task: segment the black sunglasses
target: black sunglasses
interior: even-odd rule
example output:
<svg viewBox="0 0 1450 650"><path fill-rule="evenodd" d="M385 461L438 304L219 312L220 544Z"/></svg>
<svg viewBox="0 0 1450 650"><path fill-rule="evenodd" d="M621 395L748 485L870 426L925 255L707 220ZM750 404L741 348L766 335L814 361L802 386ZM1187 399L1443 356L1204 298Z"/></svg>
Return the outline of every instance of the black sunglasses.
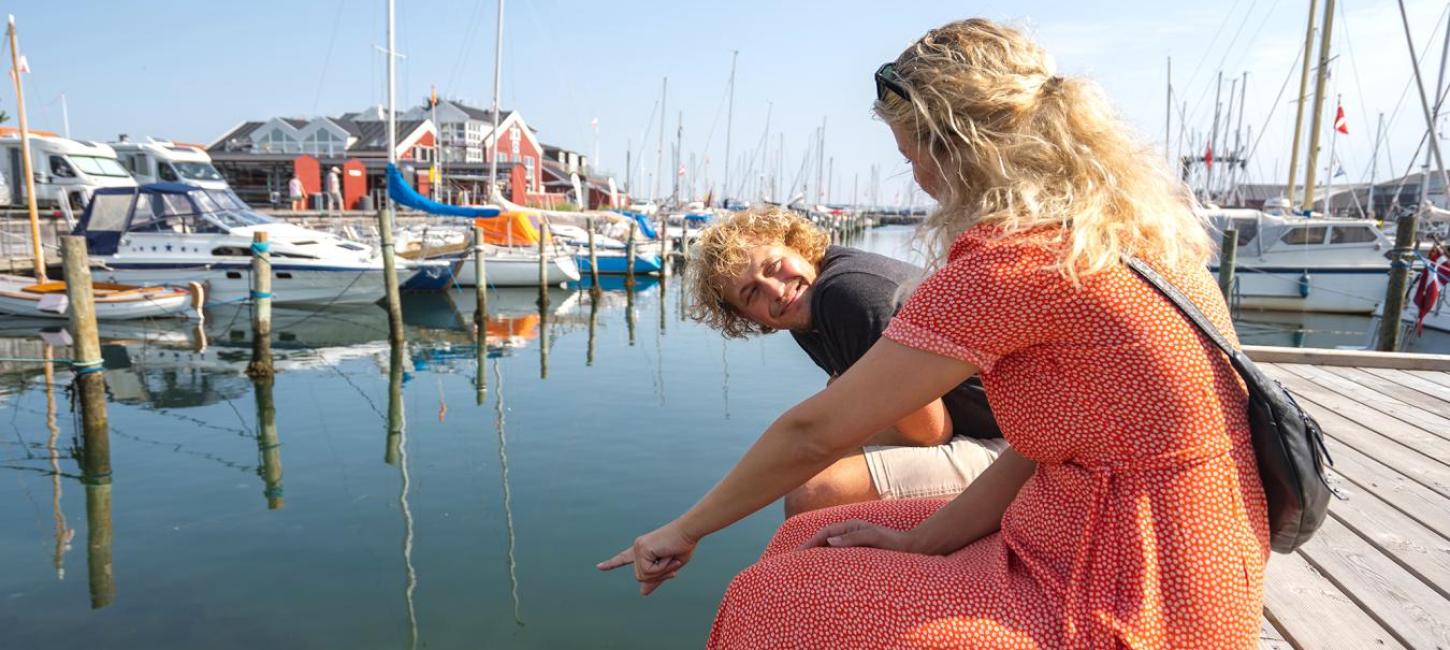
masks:
<svg viewBox="0 0 1450 650"><path fill-rule="evenodd" d="M876 96L878 101L885 102L888 92L894 93L903 100L909 101L910 97L902 82L900 75L896 71L894 62L887 62L879 67L875 74Z"/></svg>

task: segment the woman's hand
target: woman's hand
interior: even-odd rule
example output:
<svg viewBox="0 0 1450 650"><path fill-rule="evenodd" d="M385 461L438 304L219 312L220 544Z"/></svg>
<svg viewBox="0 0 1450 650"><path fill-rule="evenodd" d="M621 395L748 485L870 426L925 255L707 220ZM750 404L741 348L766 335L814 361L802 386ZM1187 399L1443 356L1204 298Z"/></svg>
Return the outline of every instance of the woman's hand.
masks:
<svg viewBox="0 0 1450 650"><path fill-rule="evenodd" d="M674 577L690 559L698 542L684 533L675 521L665 526L637 538L632 547L625 549L610 559L595 565L604 572L629 564L634 564L636 578L640 583L640 592L643 597L649 595L665 581Z"/></svg>
<svg viewBox="0 0 1450 650"><path fill-rule="evenodd" d="M822 547L840 548L847 547L866 547L905 552L917 552L914 536L911 531L902 531L873 524L858 520L851 520L827 525L799 547L799 549Z"/></svg>

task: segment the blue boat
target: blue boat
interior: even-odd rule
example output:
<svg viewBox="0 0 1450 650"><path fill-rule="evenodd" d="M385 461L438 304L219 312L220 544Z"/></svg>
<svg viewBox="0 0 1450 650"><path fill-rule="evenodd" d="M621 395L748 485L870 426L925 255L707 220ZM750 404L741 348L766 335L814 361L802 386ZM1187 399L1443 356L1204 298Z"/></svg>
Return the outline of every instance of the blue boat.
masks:
<svg viewBox="0 0 1450 650"><path fill-rule="evenodd" d="M608 254L596 255L599 265L599 274L626 274L628 269L627 255L612 251ZM637 255L635 260L634 269L634 274L658 274L662 269L660 256L652 254L648 255ZM582 274L590 273L592 269L587 252L576 257L577 263Z"/></svg>

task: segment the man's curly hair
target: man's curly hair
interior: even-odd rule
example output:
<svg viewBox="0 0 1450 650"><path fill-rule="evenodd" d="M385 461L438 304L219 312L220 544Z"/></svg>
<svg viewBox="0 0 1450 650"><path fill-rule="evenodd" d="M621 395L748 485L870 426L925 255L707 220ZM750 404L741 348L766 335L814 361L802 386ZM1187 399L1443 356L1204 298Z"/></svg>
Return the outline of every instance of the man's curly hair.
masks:
<svg viewBox="0 0 1450 650"><path fill-rule="evenodd" d="M768 206L742 211L706 228L699 233L691 250L687 276L690 299L689 313L694 320L705 323L729 338L743 338L752 334L765 334L774 331L742 316L724 297L728 284L748 263L749 250L757 246L780 244L792 249L812 264L819 264L829 244L829 235L797 213L781 207Z"/></svg>

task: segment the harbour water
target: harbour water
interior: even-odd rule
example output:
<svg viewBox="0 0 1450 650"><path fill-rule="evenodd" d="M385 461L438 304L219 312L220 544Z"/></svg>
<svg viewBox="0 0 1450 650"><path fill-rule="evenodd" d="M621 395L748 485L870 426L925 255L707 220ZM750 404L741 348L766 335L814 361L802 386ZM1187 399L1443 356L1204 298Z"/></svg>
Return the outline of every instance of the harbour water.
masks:
<svg viewBox="0 0 1450 650"><path fill-rule="evenodd" d="M594 304L588 291L554 289L541 313L533 289L490 292L484 398L479 403L470 292L407 297L408 342L395 404L391 404L386 313L377 307L314 312L278 309L274 324L278 374L273 382L255 383L243 374L249 355L246 311L209 313L205 344L186 324L102 328L110 402L112 468L106 518L73 457L80 429L66 390L71 374L58 363L54 390L47 390L43 365L33 362L57 336L55 323L6 323L0 334L0 427L0 645L9 648L455 648L698 647L730 576L754 560L782 516L775 506L705 541L687 571L644 600L624 570L602 575L592 567L701 496L779 412L824 386L824 377L784 334L732 342L682 316L679 279L642 281L632 298L617 283ZM1331 347L1361 344L1369 318L1303 318L1240 314L1245 343ZM861 246L909 258L908 228L870 230Z"/></svg>

